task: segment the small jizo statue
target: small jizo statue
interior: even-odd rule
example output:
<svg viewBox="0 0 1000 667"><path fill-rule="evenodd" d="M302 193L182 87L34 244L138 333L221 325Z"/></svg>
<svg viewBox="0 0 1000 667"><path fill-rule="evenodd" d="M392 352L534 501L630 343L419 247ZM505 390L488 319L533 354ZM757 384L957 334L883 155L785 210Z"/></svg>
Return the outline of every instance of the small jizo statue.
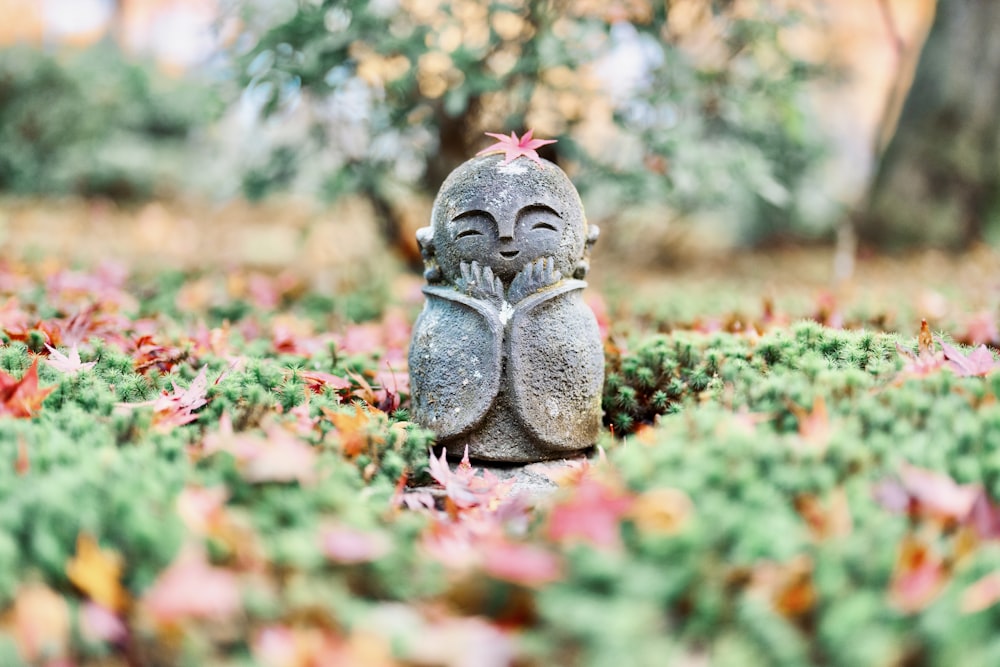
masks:
<svg viewBox="0 0 1000 667"><path fill-rule="evenodd" d="M451 455L461 456L467 446L472 459L503 462L527 462L564 457L594 445L601 426L601 396L604 364L602 343L595 317L582 298L590 250L598 235L598 227L587 224L578 193L561 168L538 157L534 149L547 142L532 140L530 131L523 137L495 135L500 141L455 169L444 182L433 205L432 225L416 232L426 265L426 304L414 327L409 356L414 421L436 432L438 441Z"/></svg>

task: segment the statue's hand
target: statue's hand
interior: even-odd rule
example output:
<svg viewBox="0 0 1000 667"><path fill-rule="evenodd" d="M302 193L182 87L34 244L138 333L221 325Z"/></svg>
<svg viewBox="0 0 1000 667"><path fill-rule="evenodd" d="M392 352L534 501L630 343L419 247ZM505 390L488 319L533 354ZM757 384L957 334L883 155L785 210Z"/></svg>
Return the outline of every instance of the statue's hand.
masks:
<svg viewBox="0 0 1000 667"><path fill-rule="evenodd" d="M508 301L515 304L529 295L555 284L562 280L564 276L555 268L554 257L543 257L525 266L514 278L508 291Z"/></svg>
<svg viewBox="0 0 1000 667"><path fill-rule="evenodd" d="M490 302L498 309L503 305L503 285L500 279L494 275L490 266L482 267L474 260L471 265L464 262L460 264L461 277L456 282L456 286L459 290L472 297Z"/></svg>

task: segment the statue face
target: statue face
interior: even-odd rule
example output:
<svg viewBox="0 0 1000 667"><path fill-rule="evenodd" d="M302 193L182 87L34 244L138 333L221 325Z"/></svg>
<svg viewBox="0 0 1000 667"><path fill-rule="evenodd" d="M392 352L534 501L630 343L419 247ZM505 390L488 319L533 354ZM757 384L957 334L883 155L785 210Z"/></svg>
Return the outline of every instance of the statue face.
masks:
<svg viewBox="0 0 1000 667"><path fill-rule="evenodd" d="M556 266L565 277L572 276L575 265L582 255L584 244L584 223L582 207L575 189L561 170L550 162L540 166L526 159L501 166L498 156L486 156L468 161L453 172L442 187L434 206L433 219L433 239L437 258L446 281L451 282L460 274L459 264L475 261L490 268L507 285L524 266L542 257L555 257Z"/></svg>

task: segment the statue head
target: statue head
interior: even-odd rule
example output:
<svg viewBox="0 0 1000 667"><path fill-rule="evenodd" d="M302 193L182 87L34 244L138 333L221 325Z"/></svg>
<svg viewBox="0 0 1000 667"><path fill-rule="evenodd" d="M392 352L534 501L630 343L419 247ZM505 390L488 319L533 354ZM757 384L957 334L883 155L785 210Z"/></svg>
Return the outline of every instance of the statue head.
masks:
<svg viewBox="0 0 1000 667"><path fill-rule="evenodd" d="M597 227L587 225L579 195L567 176L557 165L544 160L516 159L504 165L500 155L486 155L468 160L450 174L440 189L433 205L431 226L420 229L417 234L427 267L426 276L429 282L442 282L453 284L460 275L460 264L476 261L482 266L488 266L506 286L523 267L542 257L553 257L557 268L564 277L584 278L588 269L589 248L597 238Z"/></svg>

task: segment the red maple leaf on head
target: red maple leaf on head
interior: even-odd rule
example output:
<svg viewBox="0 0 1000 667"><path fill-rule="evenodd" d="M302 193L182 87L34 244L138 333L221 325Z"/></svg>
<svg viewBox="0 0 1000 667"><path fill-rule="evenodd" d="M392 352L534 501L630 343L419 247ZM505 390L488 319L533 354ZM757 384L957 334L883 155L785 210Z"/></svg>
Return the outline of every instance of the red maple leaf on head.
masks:
<svg viewBox="0 0 1000 667"><path fill-rule="evenodd" d="M478 152L476 157L497 153L503 153L505 158L502 164L507 164L520 157L526 157L540 165L543 164L536 150L542 146L554 143L557 140L547 140L533 139L533 130L529 130L520 138L512 131L509 137L501 134L486 132L486 135L497 139L496 143Z"/></svg>

